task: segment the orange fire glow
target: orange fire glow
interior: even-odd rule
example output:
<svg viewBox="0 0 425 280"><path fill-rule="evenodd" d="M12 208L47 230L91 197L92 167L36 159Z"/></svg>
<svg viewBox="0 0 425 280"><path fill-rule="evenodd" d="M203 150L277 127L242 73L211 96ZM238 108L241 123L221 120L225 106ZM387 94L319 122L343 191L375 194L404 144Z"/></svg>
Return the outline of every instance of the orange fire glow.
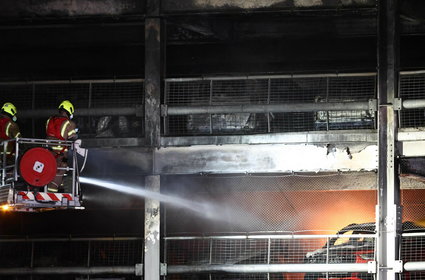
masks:
<svg viewBox="0 0 425 280"><path fill-rule="evenodd" d="M228 196L224 199L241 208L250 214L260 218L269 223L283 225L283 230L311 230L311 233L319 233L324 230L335 232L349 224L356 223L374 222L376 199L376 191L294 191L292 192L259 192L254 195L249 193L239 193ZM285 222L291 223L292 227L285 227Z"/></svg>

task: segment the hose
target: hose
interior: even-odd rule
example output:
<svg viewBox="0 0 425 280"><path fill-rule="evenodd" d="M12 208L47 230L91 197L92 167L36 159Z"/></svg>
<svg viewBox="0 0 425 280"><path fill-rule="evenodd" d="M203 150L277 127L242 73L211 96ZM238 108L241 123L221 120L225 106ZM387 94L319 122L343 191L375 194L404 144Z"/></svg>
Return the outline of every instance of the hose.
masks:
<svg viewBox="0 0 425 280"><path fill-rule="evenodd" d="M85 151L83 164L80 170L79 171L80 174L84 169L87 161L88 150L86 149Z"/></svg>

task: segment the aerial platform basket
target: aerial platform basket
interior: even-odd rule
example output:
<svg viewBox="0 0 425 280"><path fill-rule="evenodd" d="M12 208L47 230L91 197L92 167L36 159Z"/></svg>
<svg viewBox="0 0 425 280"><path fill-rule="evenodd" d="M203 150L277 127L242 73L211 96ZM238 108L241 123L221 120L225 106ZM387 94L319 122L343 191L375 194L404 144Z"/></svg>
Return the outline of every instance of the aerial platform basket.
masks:
<svg viewBox="0 0 425 280"><path fill-rule="evenodd" d="M81 193L75 143L71 141L41 139L21 138L17 138L4 141L0 143L0 205L3 210L32 212L67 208L84 209L81 205ZM48 184L53 181L58 172L66 172L63 181L63 185L59 187L59 192L48 192ZM57 165L57 153L52 152L59 147L61 147L60 153L68 152L68 161L66 167L61 167Z"/></svg>

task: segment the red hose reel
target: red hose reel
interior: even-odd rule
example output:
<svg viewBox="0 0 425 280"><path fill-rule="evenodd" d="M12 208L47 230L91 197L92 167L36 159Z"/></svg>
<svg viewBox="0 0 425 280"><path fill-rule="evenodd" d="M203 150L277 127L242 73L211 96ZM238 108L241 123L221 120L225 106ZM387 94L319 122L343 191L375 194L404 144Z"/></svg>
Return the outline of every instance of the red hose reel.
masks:
<svg viewBox="0 0 425 280"><path fill-rule="evenodd" d="M44 186L51 182L55 178L57 170L57 165L56 160L52 153L48 150L44 148L32 148L25 152L20 161L19 167L20 173L23 179L29 184L33 186L40 187Z"/></svg>

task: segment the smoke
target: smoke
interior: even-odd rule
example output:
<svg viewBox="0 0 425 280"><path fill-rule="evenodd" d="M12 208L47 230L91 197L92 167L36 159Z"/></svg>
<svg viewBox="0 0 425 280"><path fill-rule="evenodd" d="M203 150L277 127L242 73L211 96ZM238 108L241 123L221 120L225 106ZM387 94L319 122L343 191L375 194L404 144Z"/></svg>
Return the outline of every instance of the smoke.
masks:
<svg viewBox="0 0 425 280"><path fill-rule="evenodd" d="M247 210L237 207L231 206L227 203L211 203L210 201L200 200L196 201L192 199L188 199L174 194L164 194L147 190L139 186L115 183L115 182L84 177L80 177L80 182L82 183L94 185L119 192L128 194L134 196L157 200L163 203L168 204L176 208L180 208L188 210L199 216L206 219L230 223L242 229L249 225L255 225L256 228L264 228L268 222L266 219L250 214ZM292 224L292 222L285 221L281 226ZM288 227L284 230L290 230Z"/></svg>

